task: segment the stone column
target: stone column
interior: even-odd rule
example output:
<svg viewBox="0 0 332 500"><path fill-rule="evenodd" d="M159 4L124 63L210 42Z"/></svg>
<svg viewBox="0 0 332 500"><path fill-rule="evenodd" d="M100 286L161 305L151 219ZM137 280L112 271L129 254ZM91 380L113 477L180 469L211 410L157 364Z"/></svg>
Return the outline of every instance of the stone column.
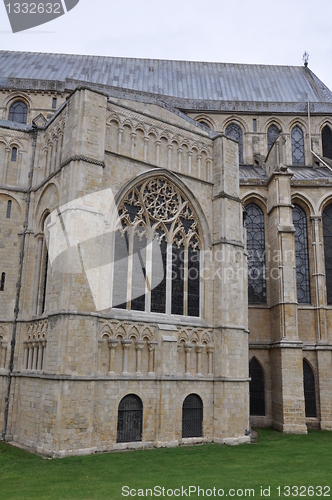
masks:
<svg viewBox="0 0 332 500"><path fill-rule="evenodd" d="M148 366L149 364L148 371L148 375L150 375L150 376L155 374L155 350L157 343L156 341L150 341L149 344L149 359Z"/></svg>
<svg viewBox="0 0 332 500"><path fill-rule="evenodd" d="M191 175L191 163L192 155L192 151L188 151L188 175Z"/></svg>
<svg viewBox="0 0 332 500"><path fill-rule="evenodd" d="M30 340L30 342L28 342L29 351L28 358L28 369L30 370L32 369L33 353L33 344Z"/></svg>
<svg viewBox="0 0 332 500"><path fill-rule="evenodd" d="M208 359L208 374L209 376L213 376L213 356L214 348L212 345L208 345L206 349L207 349Z"/></svg>
<svg viewBox="0 0 332 500"><path fill-rule="evenodd" d="M197 363L196 376L202 377L203 376L201 372L201 361L202 351L204 346L200 344L198 344L196 345L197 359Z"/></svg>
<svg viewBox="0 0 332 500"><path fill-rule="evenodd" d="M42 368L41 368L43 372L45 370L45 366L46 352L46 348L47 342L48 341L44 340L42 342L43 349L42 356Z"/></svg>
<svg viewBox="0 0 332 500"><path fill-rule="evenodd" d="M38 356L37 369L39 372L42 368L43 352L43 348L42 341L39 341L38 344Z"/></svg>
<svg viewBox="0 0 332 500"><path fill-rule="evenodd" d="M181 172L181 164L182 156L183 148L179 147L177 151L178 155L178 171Z"/></svg>
<svg viewBox="0 0 332 500"><path fill-rule="evenodd" d="M135 345L136 351L136 375L140 375L142 374L141 369L141 353L145 343L143 340L138 340Z"/></svg>
<svg viewBox="0 0 332 500"><path fill-rule="evenodd" d="M122 375L128 375L128 350L133 341L130 340L124 340L122 341L123 355L123 366Z"/></svg>
<svg viewBox="0 0 332 500"><path fill-rule="evenodd" d="M202 157L199 153L197 157L198 163L198 177L200 180L201 176L201 161Z"/></svg>
<svg viewBox="0 0 332 500"><path fill-rule="evenodd" d="M146 135L144 138L144 151L143 155L144 162L147 162L147 152L149 139Z"/></svg>
<svg viewBox="0 0 332 500"><path fill-rule="evenodd" d="M131 135L131 157L134 157L135 151L135 139L137 135L135 132L132 132Z"/></svg>
<svg viewBox="0 0 332 500"><path fill-rule="evenodd" d="M118 151L117 151L120 155L121 151L122 135L124 129L122 128L124 127L119 126L118 133Z"/></svg>
<svg viewBox="0 0 332 500"><path fill-rule="evenodd" d="M190 370L190 354L195 344L185 343L185 376L189 376L191 375Z"/></svg>
<svg viewBox="0 0 332 500"><path fill-rule="evenodd" d="M109 375L113 375L115 372L114 373L115 355L115 350L119 343L119 340L117 339L109 339L108 343L109 347L109 369L108 373Z"/></svg>
<svg viewBox="0 0 332 500"><path fill-rule="evenodd" d="M33 347L33 355L32 370L36 370L37 368L38 349L38 341L37 343L36 341L32 343Z"/></svg>
<svg viewBox="0 0 332 500"><path fill-rule="evenodd" d="M157 140L159 141L156 141L156 165L159 166L160 162L160 149L161 141Z"/></svg>
<svg viewBox="0 0 332 500"><path fill-rule="evenodd" d="M3 177L3 181L4 185L6 183L6 179L8 166L9 157L10 149L11 148L7 147L5 149L5 159L4 166Z"/></svg>
<svg viewBox="0 0 332 500"><path fill-rule="evenodd" d="M171 144L168 144L167 147L168 152L167 159L167 168L170 169L171 169L171 154L173 147Z"/></svg>
<svg viewBox="0 0 332 500"><path fill-rule="evenodd" d="M23 368L24 370L28 368L28 355L29 351L28 346L28 342L24 342L24 351Z"/></svg>

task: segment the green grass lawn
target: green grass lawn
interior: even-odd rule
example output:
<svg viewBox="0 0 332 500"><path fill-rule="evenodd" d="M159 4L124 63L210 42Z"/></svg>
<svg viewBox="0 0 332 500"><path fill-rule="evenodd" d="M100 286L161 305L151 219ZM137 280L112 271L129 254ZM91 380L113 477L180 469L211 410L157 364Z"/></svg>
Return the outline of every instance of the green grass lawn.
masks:
<svg viewBox="0 0 332 500"><path fill-rule="evenodd" d="M147 488L158 486L166 488L155 491L161 495L152 498L175 498L167 495L167 489L171 489L179 497L177 489L183 486L188 496L180 494L180 498L219 498L217 490L224 489L224 496L240 498L241 490L236 495L236 490L241 489L245 498L245 489L253 489L255 498L261 498L261 486L265 488L271 487L270 499L287 498L288 489L284 486L298 486L299 490L290 490L289 498L300 497L300 493L307 498L332 498L332 432L312 431L307 435L284 435L272 430L259 430L258 443L231 447L215 444L167 449L159 449L113 453L49 460L0 442L0 500L18 500L43 499L47 500L98 499L150 498L138 494ZM205 496L192 493L189 497L189 486L195 486L204 489ZM122 496L123 485L136 490L136 496ZM330 486L331 490L326 489L321 491L316 486ZM279 497L277 486L281 486ZM310 486L317 490L305 489Z"/></svg>

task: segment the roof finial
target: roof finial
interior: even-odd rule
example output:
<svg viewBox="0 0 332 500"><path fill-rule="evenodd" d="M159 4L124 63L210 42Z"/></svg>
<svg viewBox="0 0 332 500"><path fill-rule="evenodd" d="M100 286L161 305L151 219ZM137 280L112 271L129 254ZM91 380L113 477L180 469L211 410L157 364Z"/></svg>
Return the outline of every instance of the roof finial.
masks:
<svg viewBox="0 0 332 500"><path fill-rule="evenodd" d="M308 66L309 55L310 54L305 51L303 55L303 60L305 68L306 67Z"/></svg>

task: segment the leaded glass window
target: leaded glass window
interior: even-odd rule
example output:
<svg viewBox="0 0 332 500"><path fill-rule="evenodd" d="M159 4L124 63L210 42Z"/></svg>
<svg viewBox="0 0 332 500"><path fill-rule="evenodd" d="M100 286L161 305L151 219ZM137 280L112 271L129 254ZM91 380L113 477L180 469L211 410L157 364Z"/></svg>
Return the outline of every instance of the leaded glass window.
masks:
<svg viewBox="0 0 332 500"><path fill-rule="evenodd" d="M315 382L314 374L310 366L306 360L303 360L303 382L304 388L305 410L305 417L317 417L316 405Z"/></svg>
<svg viewBox="0 0 332 500"><path fill-rule="evenodd" d="M225 135L228 137L233 139L237 141L239 146L239 163L242 164L244 163L243 158L243 135L242 130L238 124L234 123L230 123L232 124L228 125L225 131Z"/></svg>
<svg viewBox="0 0 332 500"><path fill-rule="evenodd" d="M196 316L200 316L200 259L201 239L197 218L189 201L177 187L170 183L166 177L162 176L145 181L131 189L124 198L118 207L119 217L116 228L113 279L113 307L156 313Z"/></svg>
<svg viewBox="0 0 332 500"><path fill-rule="evenodd" d="M327 125L323 128L322 133L322 144L323 156L332 159L332 133L331 128Z"/></svg>
<svg viewBox="0 0 332 500"><path fill-rule="evenodd" d="M275 124L271 124L273 125L270 125L267 132L267 136L268 152L269 152L272 146L276 139L279 135L280 134L280 130L278 128Z"/></svg>
<svg viewBox="0 0 332 500"><path fill-rule="evenodd" d="M196 394L189 394L185 399L183 403L182 412L182 438L197 437L203 437L203 403L200 397Z"/></svg>
<svg viewBox="0 0 332 500"><path fill-rule="evenodd" d="M326 283L327 297L327 304L332 304L332 205L328 205L325 209L323 213L323 232L324 246L325 268Z"/></svg>
<svg viewBox="0 0 332 500"><path fill-rule="evenodd" d="M142 440L143 409L143 405L141 399L137 396L133 394L129 394L123 398L120 402L118 409L117 436L117 442L133 442Z"/></svg>
<svg viewBox="0 0 332 500"><path fill-rule="evenodd" d="M26 104L22 101L15 101L11 106L9 110L9 121L12 121L25 124L27 121L27 113L28 109Z"/></svg>
<svg viewBox="0 0 332 500"><path fill-rule="evenodd" d="M304 144L304 138L303 133L300 127L296 125L297 126L294 126L291 133L292 153L292 164L295 165L304 165L305 163Z"/></svg>
<svg viewBox="0 0 332 500"><path fill-rule="evenodd" d="M248 299L249 303L266 303L266 278L265 255L265 242L264 219L264 215L262 209L254 203L252 203L246 206L246 212L245 225L247 233L248 268Z"/></svg>
<svg viewBox="0 0 332 500"><path fill-rule="evenodd" d="M264 374L262 369L260 365L254 357L249 364L249 375L251 380L249 385L250 389L250 415L263 416L265 415L265 393Z"/></svg>
<svg viewBox="0 0 332 500"><path fill-rule="evenodd" d="M293 222L295 229L295 245L296 267L297 289L297 299L299 303L311 303L310 290L309 258L308 251L307 224L306 214L303 209L298 205L294 205L293 210Z"/></svg>

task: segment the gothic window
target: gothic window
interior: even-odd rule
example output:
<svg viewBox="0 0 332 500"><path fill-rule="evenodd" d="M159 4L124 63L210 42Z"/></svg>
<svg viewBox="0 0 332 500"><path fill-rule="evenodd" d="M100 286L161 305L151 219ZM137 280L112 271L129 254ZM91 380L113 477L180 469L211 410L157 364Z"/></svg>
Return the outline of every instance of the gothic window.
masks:
<svg viewBox="0 0 332 500"><path fill-rule="evenodd" d="M247 232L248 269L248 299L249 303L266 303L266 284L265 261L265 242L264 219L264 214L260 207L253 203L246 206L246 213L245 224Z"/></svg>
<svg viewBox="0 0 332 500"><path fill-rule="evenodd" d="M325 268L326 283L327 295L327 304L332 304L332 205L328 205L325 209L323 213L323 234L324 246Z"/></svg>
<svg viewBox="0 0 332 500"><path fill-rule="evenodd" d="M295 165L304 165L305 163L304 146L304 138L303 133L301 129L297 124L296 126L294 126L291 133L292 155L292 164Z"/></svg>
<svg viewBox="0 0 332 500"><path fill-rule="evenodd" d="M327 125L323 127L322 134L322 144L323 156L332 159L332 133L331 128Z"/></svg>
<svg viewBox="0 0 332 500"><path fill-rule="evenodd" d="M200 257L201 241L197 218L190 203L179 189L169 182L168 178L162 177L147 180L131 189L124 198L118 207L119 217L116 228L115 239L115 250L113 272L113 307L155 313L200 316Z"/></svg>
<svg viewBox="0 0 332 500"><path fill-rule="evenodd" d="M234 123L230 123L232 124L228 125L225 131L225 135L228 137L233 139L237 141L239 146L239 163L243 165L243 137L242 130L239 125L238 125Z"/></svg>
<svg viewBox="0 0 332 500"><path fill-rule="evenodd" d="M1 274L0 287L0 291L4 291L5 283L5 272L2 272Z"/></svg>
<svg viewBox="0 0 332 500"><path fill-rule="evenodd" d="M118 409L117 436L117 442L127 442L142 441L143 405L141 399L137 396L133 394L129 394L123 398L120 402Z"/></svg>
<svg viewBox="0 0 332 500"><path fill-rule="evenodd" d="M310 290L309 260L308 249L307 226L307 219L304 211L299 205L294 205L293 210L293 222L295 229L295 245L296 267L297 289L297 299L299 303L311 303Z"/></svg>
<svg viewBox="0 0 332 500"><path fill-rule="evenodd" d="M57 98L52 98L52 109L56 109L57 105Z"/></svg>
<svg viewBox="0 0 332 500"><path fill-rule="evenodd" d="M17 158L17 148L15 147L13 147L11 151L11 160L12 162L16 162Z"/></svg>
<svg viewBox="0 0 332 500"><path fill-rule="evenodd" d="M196 394L189 394L185 399L183 403L182 410L182 438L199 437L203 437L203 403L200 397Z"/></svg>
<svg viewBox="0 0 332 500"><path fill-rule="evenodd" d="M267 138L268 152L269 152L274 142L279 135L280 134L280 130L278 128L275 124L271 124L273 125L270 125L267 131Z"/></svg>
<svg viewBox="0 0 332 500"><path fill-rule="evenodd" d="M251 379L250 382L250 415L265 416L265 393L264 376L263 371L260 365L254 357L249 364L249 375Z"/></svg>
<svg viewBox="0 0 332 500"><path fill-rule="evenodd" d="M42 296L41 311L42 315L45 312L46 298L47 281L48 269L48 252L46 247L45 245L44 252L44 267L42 277Z"/></svg>
<svg viewBox="0 0 332 500"><path fill-rule="evenodd" d="M12 201L10 200L8 200L7 205L6 218L10 218L11 217L11 213Z"/></svg>
<svg viewBox="0 0 332 500"><path fill-rule="evenodd" d="M305 417L317 417L316 406L315 382L314 375L312 369L306 360L303 360L303 382L304 388L305 410Z"/></svg>
<svg viewBox="0 0 332 500"><path fill-rule="evenodd" d="M15 101L11 106L9 110L9 121L12 121L25 124L27 121L27 113L28 109L26 104L22 101Z"/></svg>
<svg viewBox="0 0 332 500"><path fill-rule="evenodd" d="M210 124L209 124L206 122L202 120L199 120L199 122L203 127L205 130L209 132L210 130L211 132L211 128Z"/></svg>

